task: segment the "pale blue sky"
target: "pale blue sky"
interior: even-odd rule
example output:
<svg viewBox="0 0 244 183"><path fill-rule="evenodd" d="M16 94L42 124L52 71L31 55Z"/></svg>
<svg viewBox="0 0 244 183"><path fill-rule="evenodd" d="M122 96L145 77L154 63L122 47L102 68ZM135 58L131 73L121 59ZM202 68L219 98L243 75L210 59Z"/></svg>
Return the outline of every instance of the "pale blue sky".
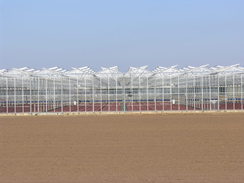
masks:
<svg viewBox="0 0 244 183"><path fill-rule="evenodd" d="M107 67L117 65L124 71L130 66L136 66L149 65L151 69L160 66L180 65L180 66L208 64L215 65L227 65L239 63L244 65L244 0L89 0L85 1L71 0L0 0L0 69L25 66L37 68L57 66L66 68L88 66L96 70L103 66Z"/></svg>

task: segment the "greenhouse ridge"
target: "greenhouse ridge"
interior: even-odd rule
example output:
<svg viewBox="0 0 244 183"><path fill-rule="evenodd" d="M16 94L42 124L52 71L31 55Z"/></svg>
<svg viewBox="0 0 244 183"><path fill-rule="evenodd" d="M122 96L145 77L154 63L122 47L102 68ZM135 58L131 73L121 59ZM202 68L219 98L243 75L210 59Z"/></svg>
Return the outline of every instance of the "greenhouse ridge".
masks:
<svg viewBox="0 0 244 183"><path fill-rule="evenodd" d="M120 72L118 67L117 66L105 68L106 67L102 67L100 71L97 72L93 70L87 66L83 67L75 68L68 70L62 68L56 67L47 68L39 69L28 68L28 67L8 69L0 69L0 76L28 76L47 77L54 76L52 77L59 76L66 76L71 77L75 75L93 75L91 74L100 75L105 75L114 74L123 75L121 74L128 75L136 75L134 76L141 75L139 74L146 76L153 75L172 74L176 75L185 74L191 74L198 75L204 73L214 74L215 73L238 72L244 72L244 67L242 67L238 64L234 65L228 66L219 66L209 67L209 65L204 65L197 67L190 66L182 68L177 67L179 66L163 67L159 66L153 70L148 70L147 67L149 66L135 67L130 67L128 71L124 73Z"/></svg>
<svg viewBox="0 0 244 183"><path fill-rule="evenodd" d="M189 66L182 68L176 66L166 67L158 67L153 70L147 69L147 66L137 67L130 67L128 71L124 73L119 71L117 66L106 68L102 67L101 70L96 72L88 67L73 68L69 70L55 67L45 69L15 68L7 70L4 69L0 70L0 113L32 113L64 113L75 112L79 113L84 112L117 112L170 111L204 111L237 110L243 110L244 106L244 67L239 65L211 67L207 65L196 67Z"/></svg>

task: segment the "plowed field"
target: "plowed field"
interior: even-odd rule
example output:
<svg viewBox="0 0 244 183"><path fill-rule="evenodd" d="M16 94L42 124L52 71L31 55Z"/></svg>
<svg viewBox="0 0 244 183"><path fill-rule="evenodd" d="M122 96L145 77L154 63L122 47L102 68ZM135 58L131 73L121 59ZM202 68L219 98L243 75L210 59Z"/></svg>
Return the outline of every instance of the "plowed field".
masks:
<svg viewBox="0 0 244 183"><path fill-rule="evenodd" d="M142 183L146 182L155 183L169 182L186 183L229 183L233 182L238 183L244 182L244 113L207 113L203 114L165 114L101 115L61 116L50 116L0 117L0 183L81 183L103 183L107 182L118 183Z"/></svg>

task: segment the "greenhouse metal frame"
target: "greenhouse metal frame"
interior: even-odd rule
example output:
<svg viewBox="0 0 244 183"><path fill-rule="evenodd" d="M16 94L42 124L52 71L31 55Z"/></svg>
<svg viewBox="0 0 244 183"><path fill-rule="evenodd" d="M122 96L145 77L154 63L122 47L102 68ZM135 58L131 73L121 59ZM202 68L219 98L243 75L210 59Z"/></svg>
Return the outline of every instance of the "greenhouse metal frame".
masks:
<svg viewBox="0 0 244 183"><path fill-rule="evenodd" d="M28 113L32 114L45 113L83 113L122 112L167 111L213 111L244 110L244 68L239 65L209 67L207 64L199 67L192 67L178 68L177 66L167 67L158 67L152 71L148 70L146 66L136 68L131 66L127 73L120 72L117 66L106 68L101 68L101 71L96 72L88 67L74 68L70 70L66 70L56 67L38 70L27 68L26 67L7 70L4 69L0 70L0 113L5 114L9 114Z"/></svg>

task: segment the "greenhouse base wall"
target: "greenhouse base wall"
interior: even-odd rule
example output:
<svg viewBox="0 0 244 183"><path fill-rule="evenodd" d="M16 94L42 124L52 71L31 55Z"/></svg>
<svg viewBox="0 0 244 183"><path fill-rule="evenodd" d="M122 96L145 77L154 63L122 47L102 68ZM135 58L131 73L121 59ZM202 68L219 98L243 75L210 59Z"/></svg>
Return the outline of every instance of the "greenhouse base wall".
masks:
<svg viewBox="0 0 244 183"><path fill-rule="evenodd" d="M160 113L161 112L189 112L220 111L244 111L244 105L240 103L225 103L217 105L215 104L202 104L198 107L182 105L183 104L173 104L168 102L166 103L158 102L154 103L126 103L124 104L120 103L116 105L116 103L112 103L109 105L105 105L101 106L99 103L95 104L87 104L82 106L78 105L65 106L56 108L50 108L46 110L48 106L45 105L45 107L39 108L34 104L31 106L28 105L24 106L16 106L0 107L0 114L8 114L12 115L19 114L57 114L89 113L128 113L139 113L156 112Z"/></svg>
<svg viewBox="0 0 244 183"><path fill-rule="evenodd" d="M158 114L162 115L173 114L204 114L204 113L208 114L212 114L231 113L244 113L244 110L223 110L219 111L217 110L213 110L211 111L140 111L122 112L115 112L117 111L111 112L73 112L55 113L7 113L0 113L0 116L4 117L23 116L75 116L94 115L147 115L152 114L150 115Z"/></svg>

